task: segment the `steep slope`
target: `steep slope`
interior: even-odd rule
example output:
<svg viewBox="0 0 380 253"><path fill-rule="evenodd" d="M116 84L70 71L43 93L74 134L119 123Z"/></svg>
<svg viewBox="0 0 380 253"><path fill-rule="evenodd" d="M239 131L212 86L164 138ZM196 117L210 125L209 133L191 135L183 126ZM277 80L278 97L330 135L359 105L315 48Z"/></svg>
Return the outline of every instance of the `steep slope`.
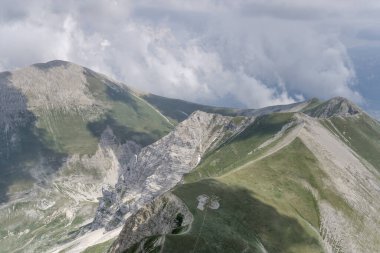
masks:
<svg viewBox="0 0 380 253"><path fill-rule="evenodd" d="M185 204L177 197L172 194L168 193L157 198L151 203L142 207L134 214L127 219L126 225L120 233L119 240L115 241L113 248L115 250L129 248L139 245L138 242L145 240L141 243L142 247L139 246L131 250L143 250L148 247L149 248L154 249L156 245L160 245L162 243L162 239L159 235L172 233L176 234L181 232L189 227L193 220L192 215ZM145 238L152 236L154 236L148 239Z"/></svg>
<svg viewBox="0 0 380 253"><path fill-rule="evenodd" d="M91 223L97 208L98 198L110 191L107 185L114 185L131 165L132 161L142 148L154 142L171 131L176 124L198 109L235 116L243 113L239 110L209 107L151 95L147 96L134 91L119 83L83 67L65 61L52 61L9 72L0 73L0 139L3 144L0 148L0 220L3 225L0 229L0 252L44 251L55 247L55 244L73 240L90 226L92 230L104 226L110 229L119 224L105 226L107 222ZM245 121L245 117L235 117L228 127L233 129ZM226 139L235 133L231 130L226 130ZM108 217L112 220L119 216L111 212ZM173 162L181 164L181 156ZM179 181L181 171L173 182ZM159 162L162 157L156 155L155 159ZM214 128L215 133L220 133L220 129ZM112 206L116 212L121 208ZM169 139L167 144L178 139ZM203 132L198 132L196 136L202 136ZM214 136L217 144L219 137ZM174 185L168 184L167 190ZM183 170L191 170L191 166ZM125 175L132 178L132 174Z"/></svg>
<svg viewBox="0 0 380 253"><path fill-rule="evenodd" d="M314 117L322 119L321 123L335 135L338 137L347 145L368 162L378 170L380 171L380 157L378 154L378 150L380 150L380 143L379 139L380 131L380 126L379 122L373 119L364 112L356 105L344 98L338 97L327 101L309 110L306 110L306 113Z"/></svg>
<svg viewBox="0 0 380 253"><path fill-rule="evenodd" d="M117 82L83 67L63 61L54 61L0 74L0 173L0 252L247 252L379 252L380 222L377 212L380 208L380 123L371 118L352 102L340 97L323 102L315 99L300 103L256 109L239 109L217 108L136 92Z"/></svg>
<svg viewBox="0 0 380 253"><path fill-rule="evenodd" d="M367 163L356 153L320 124L306 118L307 126L301 134L300 138L313 153L318 160L323 171L326 176L325 183L330 186L332 191L343 201L337 209L336 202L331 201L328 203L324 199L319 197L320 193L316 194L321 218L320 230L324 239L331 247L332 251L353 252L375 252L379 250L380 246L378 239L380 235L380 221L376 210L379 210L380 204L378 200L380 196L380 190L379 183L380 175L372 166Z"/></svg>
<svg viewBox="0 0 380 253"><path fill-rule="evenodd" d="M354 104L350 101L349 100L342 97L336 97L331 99L306 110L305 109L305 113L313 117L320 118L328 118L338 116L353 116L359 114L363 112L358 106Z"/></svg>
<svg viewBox="0 0 380 253"><path fill-rule="evenodd" d="M380 172L380 155L379 157L380 143L379 139L380 131L380 124L375 120L371 118L366 114L362 113L353 117L334 117L327 119L322 120L321 123L335 135L340 138L343 142L357 153L361 157L372 166L376 168Z"/></svg>
<svg viewBox="0 0 380 253"><path fill-rule="evenodd" d="M100 202L95 218L91 225L84 228L81 232L91 231L102 229L105 231L112 231L123 225L124 221L134 215L144 206L171 189L181 181L183 174L192 170L199 162L204 153L212 149L219 143L227 140L238 133L245 125L249 123L249 119L239 118L239 124L236 124L235 118L201 112L197 111L191 115L188 119L179 124L172 132L158 141L144 148L135 156L131 159L125 168L121 170L118 181L114 187L110 185L107 189L103 189L103 197ZM62 246L58 249L68 248L68 252L76 252L79 248L75 246L76 241ZM78 245L82 248L83 242L78 240Z"/></svg>
<svg viewBox="0 0 380 253"><path fill-rule="evenodd" d="M102 186L108 184L116 184L120 169L144 146L150 144L168 133L175 126L151 105L120 84L90 70L71 63L60 61L54 61L43 64L38 64L12 72L0 73L0 139L2 143L0 150L0 221L2 225L0 229L0 252L43 252L59 241L70 239L69 233L90 222L96 211L98 199L102 194Z"/></svg>
<svg viewBox="0 0 380 253"><path fill-rule="evenodd" d="M237 109L227 108L222 108L203 105L185 101L177 99L173 99L155 95L153 94L140 94L141 98L145 100L157 108L161 112L166 116L171 119L175 122L180 122L186 119L190 115L194 112L199 110L200 111L212 113L216 113L227 116L237 116L241 110Z"/></svg>
<svg viewBox="0 0 380 253"><path fill-rule="evenodd" d="M219 115L205 113L197 111L175 128L175 130L155 143L144 148L128 163L126 170L122 171L114 190L109 189L105 192L96 217L92 225L92 229L96 229L100 226L105 226L109 230L117 226L124 220L123 217L127 217L132 213L136 212L139 208L151 200L174 187L181 179L183 174L187 173L198 164L201 158L206 151L211 148L228 134L233 135L243 127L244 123L238 126L233 124L233 118Z"/></svg>
<svg viewBox="0 0 380 253"><path fill-rule="evenodd" d="M380 136L377 131L380 125L360 110L351 110L344 99L337 98L325 103L316 103L311 107L315 108L319 107L327 110L315 110L323 113L312 114L318 118L313 118L301 113L273 114L259 117L237 136L206 155L198 166L184 178L184 184L178 185L171 191L186 204L193 216L193 221L189 229L184 228L180 233L152 234L130 248L123 247L122 234L108 252L152 252L156 250L164 252L379 252L380 222L377 211L380 210L380 174L375 168L373 159L380 156L379 149L369 150L370 156L364 156L363 144L373 147L380 141ZM129 219L124 228L124 234L134 232L127 230ZM338 106L332 106L337 100L343 102ZM344 122L343 126L338 124L340 120ZM172 220L176 219L173 213Z"/></svg>

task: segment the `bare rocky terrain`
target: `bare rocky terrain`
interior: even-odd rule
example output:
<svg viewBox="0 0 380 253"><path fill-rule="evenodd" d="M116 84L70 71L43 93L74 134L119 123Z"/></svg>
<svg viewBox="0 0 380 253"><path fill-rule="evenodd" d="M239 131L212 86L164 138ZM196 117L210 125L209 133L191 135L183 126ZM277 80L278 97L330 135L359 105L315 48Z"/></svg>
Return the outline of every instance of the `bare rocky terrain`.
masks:
<svg viewBox="0 0 380 253"><path fill-rule="evenodd" d="M119 226L124 222L126 218L157 197L168 191L181 181L183 175L191 171L200 161L205 152L217 144L225 137L227 133L234 135L246 125L233 125L232 118L214 114L210 114L198 111L189 116L189 118L181 123L168 135L151 145L144 148L138 153L133 156L125 167L120 171L120 175L117 183L114 187L110 186L103 190L103 195L97 212L94 221L91 226L92 230L105 226L106 230L111 230Z"/></svg>

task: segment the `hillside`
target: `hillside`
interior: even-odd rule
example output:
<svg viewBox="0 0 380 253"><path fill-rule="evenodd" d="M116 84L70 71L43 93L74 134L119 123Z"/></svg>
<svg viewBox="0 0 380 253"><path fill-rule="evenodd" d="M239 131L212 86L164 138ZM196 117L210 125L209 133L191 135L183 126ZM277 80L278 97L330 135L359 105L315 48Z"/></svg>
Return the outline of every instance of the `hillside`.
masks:
<svg viewBox="0 0 380 253"><path fill-rule="evenodd" d="M136 92L124 85L91 70L66 61L54 61L37 64L10 72L0 73L0 139L2 143L0 151L0 220L2 225L0 229L0 252L45 251L60 242L72 239L82 226L90 224L94 218L98 204L98 200L103 194L103 189L117 182L119 173L128 166L129 159L139 152L141 148L153 143L170 132L180 122L188 117L181 112L181 117L175 115L180 109L190 115L194 111L201 108L233 115L235 110L215 108ZM151 103L149 97L160 98Z"/></svg>
<svg viewBox="0 0 380 253"><path fill-rule="evenodd" d="M380 222L377 213L380 207L378 199L380 195L380 176L375 159L379 156L379 150L376 145L380 143L379 124L360 110L347 110L347 99L335 98L323 103L319 103L312 111L322 111L327 107L329 114L323 113L310 117L301 112L291 113L276 113L256 118L245 130L227 142L221 143L218 148L206 154L199 165L184 177L184 183L176 186L171 192L185 203L191 213L192 220L190 224L184 224L170 231L153 234L140 238L140 242L132 244L122 238L139 235L128 228L133 219L128 219L120 236L108 252L142 252L245 252L375 252L379 250ZM154 227L151 220L140 220L140 226ZM173 212L172 221L180 214ZM343 107L336 106L337 102Z"/></svg>
<svg viewBox="0 0 380 253"><path fill-rule="evenodd" d="M94 215L97 202L102 193L102 185L116 183L118 171L123 164L123 160L137 152L141 147L150 144L170 132L174 125L151 105L124 86L90 70L71 63L60 61L54 61L43 64L36 64L26 68L0 74L0 123L1 127L0 138L2 144L0 148L0 219L2 225L0 229L0 252L9 252L18 248L17 252L23 252L27 247L29 251L42 251L59 240L64 240L69 232L78 228Z"/></svg>
<svg viewBox="0 0 380 253"><path fill-rule="evenodd" d="M324 101L315 99L295 104L253 109L217 108L135 91L125 85L86 68L65 61L52 61L9 72L0 73L0 139L3 144L0 151L0 252L288 252L376 252L380 250L380 219L377 212L380 208L380 124L347 99L339 97Z"/></svg>

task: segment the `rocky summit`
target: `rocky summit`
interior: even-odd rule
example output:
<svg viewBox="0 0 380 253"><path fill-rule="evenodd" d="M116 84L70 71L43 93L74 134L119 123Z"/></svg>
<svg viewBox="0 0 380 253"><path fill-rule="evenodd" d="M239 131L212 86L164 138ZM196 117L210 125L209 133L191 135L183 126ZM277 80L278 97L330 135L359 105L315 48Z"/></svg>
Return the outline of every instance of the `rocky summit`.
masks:
<svg viewBox="0 0 380 253"><path fill-rule="evenodd" d="M92 70L65 61L51 61L0 74L0 241L0 252L208 252L367 253L380 252L380 124L348 99L338 97L325 101L314 99L294 104L251 109L241 109L212 107L140 92Z"/></svg>

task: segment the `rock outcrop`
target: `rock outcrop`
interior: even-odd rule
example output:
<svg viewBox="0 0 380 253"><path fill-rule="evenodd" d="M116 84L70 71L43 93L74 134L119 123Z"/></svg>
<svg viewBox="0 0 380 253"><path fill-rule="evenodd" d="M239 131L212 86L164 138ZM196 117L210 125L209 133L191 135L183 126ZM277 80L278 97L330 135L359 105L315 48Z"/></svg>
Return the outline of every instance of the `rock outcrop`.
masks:
<svg viewBox="0 0 380 253"><path fill-rule="evenodd" d="M357 105L356 105L347 99L342 97L335 97L305 112L307 114L313 117L318 118L328 118L336 116L339 116L348 117L356 115L363 112L362 111Z"/></svg>
<svg viewBox="0 0 380 253"><path fill-rule="evenodd" d="M141 146L131 140L123 144L119 144L113 132L109 127L102 134L97 151L93 156L84 155L74 155L67 159L65 164L52 183L59 186L61 192L70 197L76 201L86 201L97 202L99 197L103 195L107 196L107 189L116 183L122 170L126 165L130 158L135 156L140 150Z"/></svg>
<svg viewBox="0 0 380 253"><path fill-rule="evenodd" d="M29 125L33 124L34 118L33 114L27 109L27 98L16 88L11 85L9 80L12 75L8 72L0 73L0 139L1 143L0 152L0 168L4 160L9 158L11 152L17 149L21 140L18 134L20 129L29 127Z"/></svg>
<svg viewBox="0 0 380 253"><path fill-rule="evenodd" d="M182 230L187 228L193 219L192 215L185 204L177 197L170 193L166 193L158 198L154 201L139 209L138 212L128 218L119 236L108 251L108 253L120 253L132 247L141 248L139 252L144 252L148 245L147 241L142 239L156 236L159 238L153 238L153 245L149 245L151 247L160 248L160 236L172 233L180 233Z"/></svg>
<svg viewBox="0 0 380 253"><path fill-rule="evenodd" d="M44 252L72 236L80 227L91 222L96 211L98 200L102 195L102 187L114 186L117 182L120 173L127 164L140 150L142 145L153 142L168 133L173 127L170 122L150 105L121 84L83 67L65 61L54 61L49 63L37 64L10 72L0 72L0 224L0 252L23 252L27 246L29 252Z"/></svg>
<svg viewBox="0 0 380 253"><path fill-rule="evenodd" d="M234 135L247 125L243 123L236 126L233 122L232 117L229 117L197 111L191 115L188 119L179 124L174 131L169 134L158 141L142 149L140 153L131 159L128 164L121 172L118 182L114 188L109 187L103 190L103 197L100 201L99 207L92 225L93 230L103 227L107 230L111 230L123 224L124 221L142 207L164 193L171 189L181 181L183 174L190 172L200 162L201 158L206 152L214 147L227 136Z"/></svg>
<svg viewBox="0 0 380 253"><path fill-rule="evenodd" d="M37 64L14 71L9 79L13 86L17 88L28 97L28 108L38 113L49 112L53 110L59 111L74 112L80 113L84 117L92 117L100 113L100 109L104 110L100 101L94 98L90 91L86 80L85 69L78 65L62 61L55 61L43 64Z"/></svg>

